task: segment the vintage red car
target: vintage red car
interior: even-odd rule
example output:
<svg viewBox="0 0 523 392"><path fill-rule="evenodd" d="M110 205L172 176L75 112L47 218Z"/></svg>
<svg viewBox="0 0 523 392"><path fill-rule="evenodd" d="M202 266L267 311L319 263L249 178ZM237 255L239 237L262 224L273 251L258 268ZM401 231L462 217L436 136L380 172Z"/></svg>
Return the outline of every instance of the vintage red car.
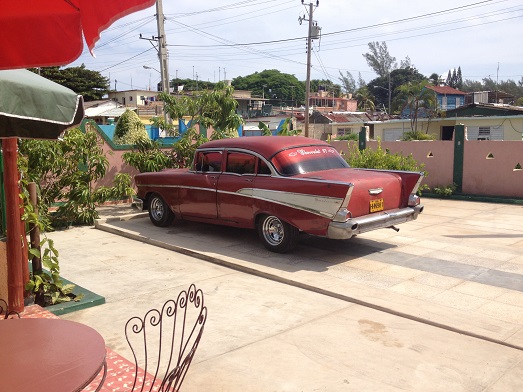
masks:
<svg viewBox="0 0 523 392"><path fill-rule="evenodd" d="M297 243L300 232L335 239L348 239L358 234L380 228L395 228L394 225L416 219L423 208L416 193L423 177L419 172L388 171L351 168L335 149L326 142L305 137L285 136L258 136L225 139L207 142L197 149L192 167L187 169L167 169L160 172L142 173L135 177L139 198L143 200L144 209L148 209L151 222L158 226L169 226L175 218L245 228L256 228L260 238L266 248L275 252L285 252L292 249Z"/></svg>

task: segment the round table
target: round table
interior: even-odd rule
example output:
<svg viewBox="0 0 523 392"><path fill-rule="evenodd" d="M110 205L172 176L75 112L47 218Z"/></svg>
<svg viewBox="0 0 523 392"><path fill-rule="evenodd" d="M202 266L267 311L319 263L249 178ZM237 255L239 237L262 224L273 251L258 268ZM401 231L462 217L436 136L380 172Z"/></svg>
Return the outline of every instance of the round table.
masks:
<svg viewBox="0 0 523 392"><path fill-rule="evenodd" d="M106 368L105 359L106 352L104 340L100 334L88 326L75 322L57 319L37 319L25 318L0 320L0 386L2 390L13 392L38 391L79 391L85 388L100 372L104 367L104 377Z"/></svg>

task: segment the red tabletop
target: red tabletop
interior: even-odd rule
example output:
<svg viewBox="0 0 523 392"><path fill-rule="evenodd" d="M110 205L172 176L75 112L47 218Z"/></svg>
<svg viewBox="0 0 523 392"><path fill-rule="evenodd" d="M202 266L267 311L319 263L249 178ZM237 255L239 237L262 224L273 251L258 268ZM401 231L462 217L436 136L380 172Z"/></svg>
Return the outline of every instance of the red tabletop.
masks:
<svg viewBox="0 0 523 392"><path fill-rule="evenodd" d="M0 320L0 390L12 392L47 391L63 392L80 391L92 381L101 370L105 361L105 343L101 335L93 329L85 325L70 321L55 319L14 319Z"/></svg>

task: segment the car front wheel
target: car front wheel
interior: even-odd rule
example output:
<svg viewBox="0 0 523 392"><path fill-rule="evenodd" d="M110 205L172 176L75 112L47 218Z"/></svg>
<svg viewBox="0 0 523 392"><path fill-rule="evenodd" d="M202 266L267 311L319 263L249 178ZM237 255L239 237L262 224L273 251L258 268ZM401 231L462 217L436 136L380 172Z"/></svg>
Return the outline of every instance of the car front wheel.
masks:
<svg viewBox="0 0 523 392"><path fill-rule="evenodd" d="M289 251L296 247L298 239L299 231L297 228L281 220L275 216L267 215L269 216L263 216L259 219L257 227L258 234L264 245L268 250L279 253L284 253Z"/></svg>
<svg viewBox="0 0 523 392"><path fill-rule="evenodd" d="M150 219L153 224L157 226L164 227L170 225L174 219L174 214L166 203L159 194L154 194L149 198L148 210Z"/></svg>

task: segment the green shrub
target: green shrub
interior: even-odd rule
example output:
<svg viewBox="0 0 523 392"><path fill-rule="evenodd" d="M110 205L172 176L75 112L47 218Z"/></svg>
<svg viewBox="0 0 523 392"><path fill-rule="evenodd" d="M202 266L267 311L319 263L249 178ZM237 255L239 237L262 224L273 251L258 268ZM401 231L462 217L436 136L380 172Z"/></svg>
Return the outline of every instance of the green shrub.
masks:
<svg viewBox="0 0 523 392"><path fill-rule="evenodd" d="M443 197L448 197L452 195L456 192L457 186L456 184L450 184L452 185L434 187L432 190L435 194L440 196Z"/></svg>
<svg viewBox="0 0 523 392"><path fill-rule="evenodd" d="M137 169L142 173L145 172L156 172L166 168L170 168L174 167L174 161L170 156L162 151L158 142L149 139L145 140L138 140L135 146L137 147L130 152L126 152L122 155L123 161Z"/></svg>
<svg viewBox="0 0 523 392"><path fill-rule="evenodd" d="M135 112L130 110L126 110L119 119L116 125L113 140L115 144L134 145L140 140L149 139L145 126Z"/></svg>
<svg viewBox="0 0 523 392"><path fill-rule="evenodd" d="M28 139L24 139L19 142L18 166L24 180L21 184L23 189L27 182L35 182L38 188L39 196L38 208L41 219L45 222L49 221L55 227L67 226L74 223L85 224L93 224L98 215L96 211L96 205L101 204L109 200L127 197L132 192L131 181L128 175L121 174L115 178L116 185L110 188L104 187L95 188L91 185L105 176L109 163L102 148L102 138L95 132L89 132L83 133L80 129L76 128L67 131L62 141ZM56 212L50 215L49 208L57 202L61 202Z"/></svg>
<svg viewBox="0 0 523 392"><path fill-rule="evenodd" d="M380 169L385 170L399 170L420 172L424 171L424 164L417 162L412 156L412 154L405 156L400 153L392 154L387 150L382 149L380 140L378 142L378 146L376 150L368 148L364 150L360 151L357 144L353 143L349 147L349 154L345 158L351 167L360 168Z"/></svg>
<svg viewBox="0 0 523 392"><path fill-rule="evenodd" d="M405 133L404 134L402 138L403 141L424 140L433 140L435 139L434 135L430 134L417 130L418 131L409 131Z"/></svg>
<svg viewBox="0 0 523 392"><path fill-rule="evenodd" d="M355 133L352 133L350 134L338 136L335 137L334 140L345 140L350 141L348 140L355 141L359 141L359 134Z"/></svg>

